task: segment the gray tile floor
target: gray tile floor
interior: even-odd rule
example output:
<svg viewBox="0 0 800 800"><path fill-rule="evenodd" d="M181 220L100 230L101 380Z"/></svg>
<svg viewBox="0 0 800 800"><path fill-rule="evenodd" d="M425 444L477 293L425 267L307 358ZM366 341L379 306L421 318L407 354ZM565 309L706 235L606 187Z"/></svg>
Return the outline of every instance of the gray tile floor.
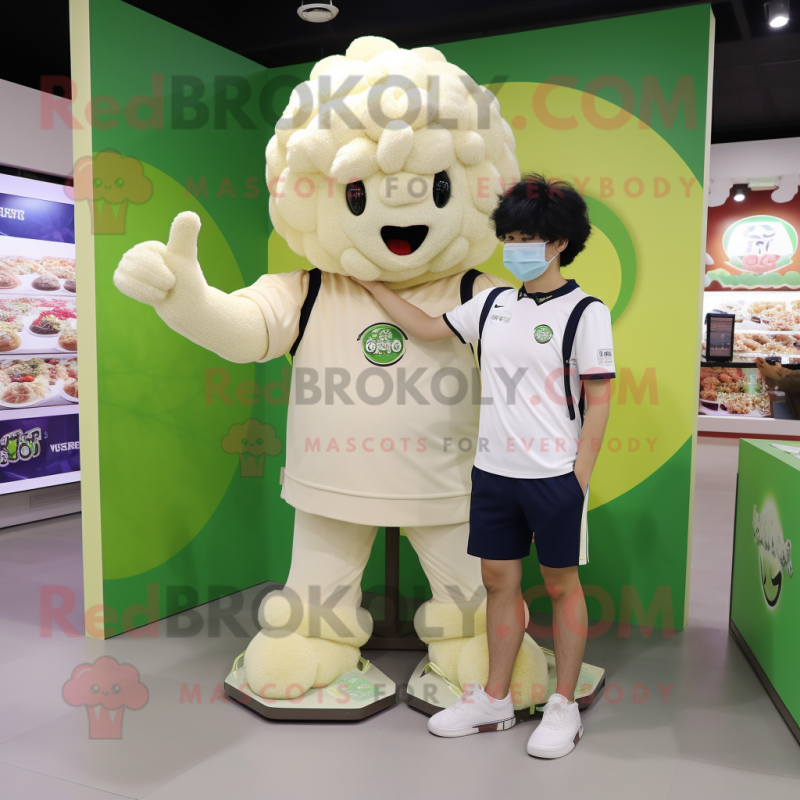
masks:
<svg viewBox="0 0 800 800"><path fill-rule="evenodd" d="M624 693L617 703L601 697L584 715L586 736L571 756L552 763L532 760L524 749L535 722L526 722L503 734L444 741L426 733L424 716L402 704L357 724L271 723L222 698L220 686L235 654L246 645L251 632L239 639L223 627L219 636L169 637L165 621L131 635L100 642L52 625L52 635L39 617L41 586L61 585L65 617L79 630L82 601L79 515L0 531L0 797L4 800L99 800L122 797L162 800L217 800L221 797L351 798L357 794L403 799L465 800L499 794L507 798L527 798L552 791L560 797L732 800L760 795L800 796L800 749L726 629L736 455L736 442L704 439L699 442L690 626L672 639L658 633L619 638L615 629L589 643L586 660L606 667L608 682L618 684ZM125 710L122 739L90 739L86 709L67 706L61 690L76 666L106 654L137 666L150 698L142 711ZM366 654L400 685L418 661L418 653L375 652ZM244 591L244 610L252 608L264 586ZM634 683L647 687L647 699L633 702ZM196 686L200 702L188 702L186 691Z"/></svg>

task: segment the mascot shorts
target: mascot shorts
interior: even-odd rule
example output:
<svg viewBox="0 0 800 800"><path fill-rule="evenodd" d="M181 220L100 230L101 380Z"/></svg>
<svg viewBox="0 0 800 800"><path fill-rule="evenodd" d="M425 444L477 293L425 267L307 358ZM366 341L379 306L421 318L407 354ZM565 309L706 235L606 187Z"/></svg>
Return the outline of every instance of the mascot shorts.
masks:
<svg viewBox="0 0 800 800"><path fill-rule="evenodd" d="M529 555L533 538L540 565L552 568L564 568L587 562L586 552L587 548L584 506L587 500L574 472L555 477L536 479L513 478L486 472L473 466L468 553L477 557L492 560L517 560Z"/></svg>

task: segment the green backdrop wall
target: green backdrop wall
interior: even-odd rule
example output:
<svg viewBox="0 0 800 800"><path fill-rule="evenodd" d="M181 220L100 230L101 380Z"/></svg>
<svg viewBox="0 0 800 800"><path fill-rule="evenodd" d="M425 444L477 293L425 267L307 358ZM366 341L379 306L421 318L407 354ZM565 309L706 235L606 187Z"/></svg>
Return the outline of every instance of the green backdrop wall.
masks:
<svg viewBox="0 0 800 800"><path fill-rule="evenodd" d="M203 222L198 251L208 282L228 292L255 281L261 274L309 267L270 229L263 152L293 87L310 76L311 63L270 70L116 0L90 0L91 91L95 115L91 132L95 180L91 198L94 226L103 602L119 620L106 625L107 636L267 580L284 581L290 563L293 511L279 497L290 365L285 358L265 364L234 365L198 347L167 328L152 309L127 299L112 286L112 274L122 254L139 241L167 239L170 221L181 210L196 210ZM709 5L441 45L445 57L494 90L516 137L520 169L573 180L586 195L595 229L588 248L566 273L613 309L617 370L608 435L591 485L591 563L580 572L589 594L590 617L681 628L684 624L691 509L692 458L695 427L700 273L704 247L710 44L713 22ZM422 599L430 594L412 548L402 540L401 594ZM384 580L381 536L364 575L363 589L380 591ZM233 431L259 431L274 443L264 451L234 442ZM481 268L509 278L498 252ZM541 583L534 556L525 565L526 585Z"/></svg>

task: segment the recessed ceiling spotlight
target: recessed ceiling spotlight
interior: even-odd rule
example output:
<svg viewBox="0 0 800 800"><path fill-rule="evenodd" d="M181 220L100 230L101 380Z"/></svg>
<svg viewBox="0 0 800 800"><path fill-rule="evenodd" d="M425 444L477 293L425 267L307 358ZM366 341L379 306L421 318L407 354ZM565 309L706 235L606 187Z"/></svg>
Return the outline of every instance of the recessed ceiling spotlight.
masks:
<svg viewBox="0 0 800 800"><path fill-rule="evenodd" d="M788 0L770 0L770 2L764 4L766 14L769 25L773 28L778 28L783 27L788 24L790 18L789 13L789 4Z"/></svg>
<svg viewBox="0 0 800 800"><path fill-rule="evenodd" d="M749 191L749 187L745 184L737 184L733 186L732 194L735 201L740 202L744 201L746 196Z"/></svg>
<svg viewBox="0 0 800 800"><path fill-rule="evenodd" d="M317 23L323 23L331 20L338 15L339 9L333 4L333 0L327 2L301 3L297 12L300 17L306 21Z"/></svg>

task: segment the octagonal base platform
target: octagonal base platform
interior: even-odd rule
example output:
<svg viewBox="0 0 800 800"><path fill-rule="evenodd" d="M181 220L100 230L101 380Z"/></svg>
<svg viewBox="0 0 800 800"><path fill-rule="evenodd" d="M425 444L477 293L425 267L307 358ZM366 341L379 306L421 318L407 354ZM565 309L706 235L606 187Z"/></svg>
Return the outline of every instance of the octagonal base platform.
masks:
<svg viewBox="0 0 800 800"><path fill-rule="evenodd" d="M361 667L344 674L327 687L313 688L301 696L290 699L265 699L253 693L247 682L246 673L240 656L224 682L225 694L268 719L275 720L287 720L354 721L363 719L396 704L396 684L373 664L362 660Z"/></svg>
<svg viewBox="0 0 800 800"><path fill-rule="evenodd" d="M409 705L431 716L452 704L461 694L430 666L431 661L426 654L417 665L409 679L407 691L407 701ZM580 688L575 694L580 710L587 708L593 703L605 684L604 668L582 663L578 684ZM552 651L542 647L548 666L548 684L547 691L542 702L516 712L517 719L522 720L531 717L540 711L549 696L556 691L555 655Z"/></svg>

